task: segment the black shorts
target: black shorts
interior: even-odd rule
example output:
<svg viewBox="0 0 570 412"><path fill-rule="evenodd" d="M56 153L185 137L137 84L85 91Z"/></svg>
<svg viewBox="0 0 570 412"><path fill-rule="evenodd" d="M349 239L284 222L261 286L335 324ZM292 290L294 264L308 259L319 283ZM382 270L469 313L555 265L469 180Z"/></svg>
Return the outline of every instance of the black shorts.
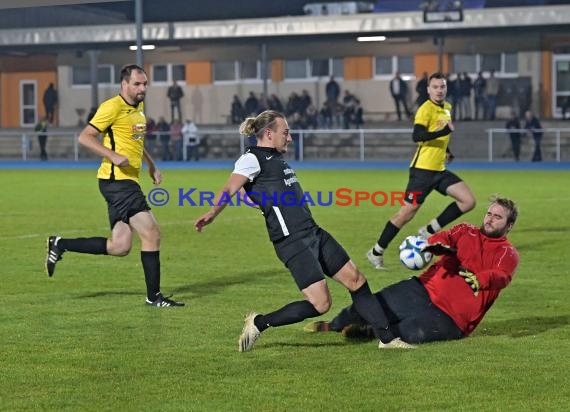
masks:
<svg viewBox="0 0 570 412"><path fill-rule="evenodd" d="M415 198L415 203L422 204L433 189L445 196L447 188L452 185L462 181L458 176L448 170L440 171L433 171L415 168L411 167L409 171L409 179L406 191L406 202L411 204L414 203L414 196ZM412 196L411 192L416 192L416 194Z"/></svg>
<svg viewBox="0 0 570 412"><path fill-rule="evenodd" d="M273 243L277 255L280 259L290 271L299 289L302 290L311 285L324 279L324 275L331 277L335 275L350 259L347 253L341 245L326 231L318 226L292 235L278 242Z"/></svg>
<svg viewBox="0 0 570 412"><path fill-rule="evenodd" d="M426 289L417 277L413 277L389 286L380 291L376 295L395 333L405 341L409 343L424 343L436 341L460 339L464 336L461 331L450 317L443 311L433 304Z"/></svg>
<svg viewBox="0 0 570 412"><path fill-rule="evenodd" d="M390 285L375 294L387 318L394 333L408 343L425 343L429 342L460 339L464 337L461 331L450 317L431 302L428 292L416 276ZM331 322L331 330L339 332L349 324L368 325L352 305L340 312ZM370 327L366 332L369 338L373 338L373 333Z"/></svg>
<svg viewBox="0 0 570 412"><path fill-rule="evenodd" d="M128 224L130 218L140 212L150 210L150 208L142 191L138 183L131 180L113 180L99 179L99 189L106 201L108 206L108 212L109 222L112 230L116 222L121 221Z"/></svg>

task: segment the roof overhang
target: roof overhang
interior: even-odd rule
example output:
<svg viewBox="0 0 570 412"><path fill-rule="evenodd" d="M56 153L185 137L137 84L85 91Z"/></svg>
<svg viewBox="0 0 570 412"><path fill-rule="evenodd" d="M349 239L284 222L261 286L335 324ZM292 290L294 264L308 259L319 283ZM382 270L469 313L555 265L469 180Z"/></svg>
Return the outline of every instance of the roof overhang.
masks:
<svg viewBox="0 0 570 412"><path fill-rule="evenodd" d="M570 27L570 6L503 8L464 10L464 22L423 23L423 12L385 13L377 13L335 16L300 16L263 19L226 20L191 22L157 23L147 23L143 25L143 38L145 42L209 41L213 40L259 38L279 38L313 36L383 35L414 35L435 33L439 31L451 33L524 28L529 31L535 28L557 29ZM134 23L99 26L82 26L27 29L10 29L0 30L0 47L83 45L89 47L98 44L109 46L115 43L135 42L136 38L136 28Z"/></svg>

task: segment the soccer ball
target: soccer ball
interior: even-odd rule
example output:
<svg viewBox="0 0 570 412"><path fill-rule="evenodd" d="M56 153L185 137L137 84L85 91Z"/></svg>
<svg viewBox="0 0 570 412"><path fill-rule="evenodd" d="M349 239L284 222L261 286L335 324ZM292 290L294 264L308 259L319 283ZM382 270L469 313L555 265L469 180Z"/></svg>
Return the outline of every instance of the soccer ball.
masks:
<svg viewBox="0 0 570 412"><path fill-rule="evenodd" d="M421 237L412 235L405 238L399 247L400 253L400 260L405 267L412 270L419 270L426 266L432 260L432 253L428 252L421 252L421 249L428 244L425 239Z"/></svg>

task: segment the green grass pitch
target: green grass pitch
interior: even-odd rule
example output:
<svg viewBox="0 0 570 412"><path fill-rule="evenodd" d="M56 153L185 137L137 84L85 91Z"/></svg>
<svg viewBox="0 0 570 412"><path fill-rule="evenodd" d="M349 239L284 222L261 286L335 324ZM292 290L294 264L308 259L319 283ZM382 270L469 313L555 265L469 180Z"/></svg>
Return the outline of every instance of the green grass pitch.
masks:
<svg viewBox="0 0 570 412"><path fill-rule="evenodd" d="M177 188L217 191L229 174L229 170L166 170L163 187L171 193L170 204L152 208L162 228L162 290L187 303L186 308L161 310L144 306L144 284L137 239L129 256L122 258L67 253L51 279L44 274L45 238L52 233L68 237L108 236L106 207L97 189L94 170L2 171L0 248L2 252L0 331L0 411L41 410L291 411L348 410L423 411L462 410L482 411L567 411L569 400L570 307L568 251L569 215L568 172L538 171L458 171L477 196L477 208L461 219L480 224L490 195L497 192L517 200L521 213L510 238L521 254L521 263L512 283L503 293L473 335L462 341L424 345L414 351L380 351L374 342L347 342L338 334L309 334L302 332L303 323L266 331L250 353L237 353L237 341L245 314L251 310L266 312L301 297L291 277L275 255L258 212L248 207L230 207L199 235L193 228L193 221L208 207L176 205ZM387 254L388 271L376 272L369 267L364 255L397 207L354 206L312 207L316 220L342 243L375 290L413 274L398 263L397 244L440 212L451 200L434 192L412 222L396 238ZM369 191L400 191L406 186L406 171L319 171L299 169L297 173L305 191L333 191L341 187ZM330 281L334 308L321 318L327 319L351 301L348 292ZM153 187L145 175L142 186L146 193Z"/></svg>

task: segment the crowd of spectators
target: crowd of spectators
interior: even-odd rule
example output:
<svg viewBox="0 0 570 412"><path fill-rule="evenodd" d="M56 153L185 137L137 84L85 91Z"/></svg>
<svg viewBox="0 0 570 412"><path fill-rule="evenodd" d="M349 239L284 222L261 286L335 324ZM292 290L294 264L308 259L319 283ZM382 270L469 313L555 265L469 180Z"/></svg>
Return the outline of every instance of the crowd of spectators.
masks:
<svg viewBox="0 0 570 412"><path fill-rule="evenodd" d="M303 89L300 93L292 92L285 101L275 94L266 97L263 93L256 95L252 90L243 103L238 95L234 95L231 105L230 116L232 124L240 124L246 117L255 116L268 109L277 111L285 114L292 129L312 129L341 128L348 129L352 127L359 128L364 124L363 111L360 100L346 89L343 96L340 100L340 87L332 76L326 86L326 99L322 104L319 109L308 91Z"/></svg>

